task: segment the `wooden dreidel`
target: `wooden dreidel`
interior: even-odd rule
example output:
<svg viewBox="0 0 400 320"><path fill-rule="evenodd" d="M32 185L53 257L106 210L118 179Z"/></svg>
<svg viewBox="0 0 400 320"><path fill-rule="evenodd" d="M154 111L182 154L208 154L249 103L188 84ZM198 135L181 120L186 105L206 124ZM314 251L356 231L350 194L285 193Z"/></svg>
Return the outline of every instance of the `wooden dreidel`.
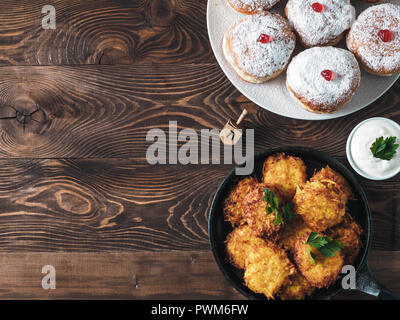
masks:
<svg viewBox="0 0 400 320"><path fill-rule="evenodd" d="M240 125L243 120L247 116L248 112L245 108L236 122L231 121L233 120L228 120L228 121L220 133L220 138L223 144L231 145L235 145L240 139L243 133L242 134L242 129L243 129Z"/></svg>

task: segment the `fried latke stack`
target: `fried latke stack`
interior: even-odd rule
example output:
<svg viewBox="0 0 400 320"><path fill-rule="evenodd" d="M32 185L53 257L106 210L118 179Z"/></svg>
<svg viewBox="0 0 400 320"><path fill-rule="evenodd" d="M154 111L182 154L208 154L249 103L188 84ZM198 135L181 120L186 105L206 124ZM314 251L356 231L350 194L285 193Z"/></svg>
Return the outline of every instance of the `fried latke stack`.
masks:
<svg viewBox="0 0 400 320"><path fill-rule="evenodd" d="M280 153L268 157L264 163L261 183L254 177L247 177L239 181L233 188L224 202L224 219L232 223L233 230L226 238L226 251L229 262L238 269L243 271L244 282L252 291L263 294L269 299L279 298L284 300L293 299L303 299L311 295L315 288L327 288L337 280L344 264L353 264L362 245L361 236L363 231L346 210L347 201L355 199L350 186L344 177L327 166L316 173L307 181L306 166L301 158ZM310 235L325 237L339 241L343 247L328 258L307 241ZM284 207L292 207L295 214L294 218L284 219L277 223L277 211L270 212L271 207L266 198L266 189L273 193L279 205L276 209L282 214Z"/></svg>

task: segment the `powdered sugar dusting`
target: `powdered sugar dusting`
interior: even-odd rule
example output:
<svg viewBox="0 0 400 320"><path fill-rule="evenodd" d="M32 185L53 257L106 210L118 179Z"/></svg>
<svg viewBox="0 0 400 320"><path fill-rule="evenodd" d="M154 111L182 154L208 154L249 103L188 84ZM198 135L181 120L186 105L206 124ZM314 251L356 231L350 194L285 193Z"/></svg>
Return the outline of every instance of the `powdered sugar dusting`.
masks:
<svg viewBox="0 0 400 320"><path fill-rule="evenodd" d="M304 97L309 101L329 107L346 97L359 85L360 77L360 70L357 61L352 53L343 49L331 47L316 47L306 50L295 56L289 65L287 72L287 83L294 92L298 95ZM334 72L334 77L331 81L327 81L320 73L325 70L330 70Z"/></svg>
<svg viewBox="0 0 400 320"><path fill-rule="evenodd" d="M279 0L229 0L233 6L237 8L244 9L249 9L253 12L259 12L270 9L270 8L276 4Z"/></svg>
<svg viewBox="0 0 400 320"><path fill-rule="evenodd" d="M365 65L372 70L379 73L381 72L390 73L400 71L400 6L392 4L382 4L380 5L372 6L361 13L349 32L347 44L349 48L361 61ZM390 30L394 36L390 42L385 42L381 40L378 34L380 30L386 29Z"/></svg>
<svg viewBox="0 0 400 320"><path fill-rule="evenodd" d="M231 54L238 67L247 73L255 77L260 78L268 77L285 68L295 47L295 37L285 19L278 15L267 13L261 15L249 16L231 28L227 34L231 43ZM268 43L263 43L258 40L261 34L268 35L272 40Z"/></svg>
<svg viewBox="0 0 400 320"><path fill-rule="evenodd" d="M340 36L343 32L351 27L355 19L355 8L350 4L350 0L290 0L287 4L287 15L289 22L300 36L304 44L309 47L314 46L328 44ZM312 4L316 2L321 3L324 7L322 12L313 11Z"/></svg>

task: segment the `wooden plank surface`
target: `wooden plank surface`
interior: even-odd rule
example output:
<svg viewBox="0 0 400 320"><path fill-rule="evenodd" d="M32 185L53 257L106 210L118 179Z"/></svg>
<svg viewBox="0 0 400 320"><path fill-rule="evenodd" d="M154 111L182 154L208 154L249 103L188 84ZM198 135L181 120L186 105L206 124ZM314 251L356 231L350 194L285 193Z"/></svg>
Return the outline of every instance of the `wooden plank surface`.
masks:
<svg viewBox="0 0 400 320"><path fill-rule="evenodd" d="M120 299L183 299L221 299L242 298L227 282L218 270L210 252L184 251L154 253L150 252L132 253L121 252L109 253L26 253L10 254L0 253L0 288L0 298L48 298L95 299L99 298ZM43 290L42 285L42 269L44 265L51 265L55 268L56 276L56 289ZM208 279L206 285L203 279Z"/></svg>
<svg viewBox="0 0 400 320"><path fill-rule="evenodd" d="M101 253L0 253L0 298L47 299L101 299L105 298L116 299L183 299L244 299L241 295L237 292L221 274L210 252L187 251L147 252L126 253L128 252ZM392 251L372 251L369 261L371 268L375 277L395 293L400 295L400 253ZM46 265L51 265L55 268L56 280L56 289L42 289L42 279L46 274L42 274L42 268ZM350 291L340 293L335 299L370 299L364 293Z"/></svg>
<svg viewBox="0 0 400 320"><path fill-rule="evenodd" d="M203 128L213 128L222 129L228 118L237 118L245 106L252 113L244 123L250 128L255 128L255 145L257 151L272 146L291 144L309 145L340 157L344 157L346 139L353 127L364 119L375 116L384 116L400 122L400 82L396 83L386 94L367 108L343 118L321 121L308 121L285 118L258 107L237 92L215 63L190 65L132 66L24 67L16 66L1 68L0 89L0 117L15 117L16 110L29 114L36 110L37 105L40 109L25 126L15 119L0 120L1 135L0 140L0 158L132 158L144 160L147 148L146 135L151 128L168 129L168 121L177 121L179 129L189 127L199 131Z"/></svg>
<svg viewBox="0 0 400 320"><path fill-rule="evenodd" d="M206 0L86 0L56 0L50 3L56 7L57 27L54 31L41 29L42 9L48 0L4 0L0 14L0 119L0 139L0 271L0 298L177 298L242 299L221 275L210 253L207 234L207 215L216 187L233 166L227 165L175 165L152 166L147 164L145 154L150 143L146 141L146 133L153 128L168 129L168 121L178 121L178 128L221 129L228 118L237 118L244 106L251 112L244 124L256 132L255 151L282 145L308 146L330 153L347 165L344 148L347 136L357 123L372 116L386 116L400 123L400 82L369 107L343 118L325 121L307 121L284 118L259 108L244 97L230 84L214 59L207 35L206 20ZM360 180L366 190L373 213L373 249L370 262L376 277L396 293L400 293L399 268L400 222L397 217L400 207L400 176L383 182ZM57 290L43 290L40 286L43 264L54 264L57 270ZM344 293L339 298L364 298L359 294Z"/></svg>
<svg viewBox="0 0 400 320"><path fill-rule="evenodd" d="M209 208L216 189L231 168L227 165L167 165L151 166L139 161L118 159L2 159L0 163L0 241L1 251L112 251L125 250L129 251L144 250L209 250L207 231L207 217ZM373 213L373 248L383 250L400 250L400 225L396 214L399 204L400 186L398 178L379 183L364 183Z"/></svg>
<svg viewBox="0 0 400 320"><path fill-rule="evenodd" d="M206 24L206 8L207 0L135 0L131 1L121 0L56 0L50 2L46 0L4 0L0 13L0 65L66 65L89 64L176 63L202 63L215 61L208 40ZM51 4L56 10L56 29L42 30L42 20L45 16L42 12L42 7Z"/></svg>
<svg viewBox="0 0 400 320"><path fill-rule="evenodd" d="M149 142L145 141L147 132L154 128L168 129L168 121L177 121L179 129L193 128L198 132L203 128L221 128L228 117L236 118L244 105L254 111L245 122L247 126L256 130L255 147L257 151L280 145L295 145L311 146L336 156L346 164L344 147L348 134L360 120L374 116L386 115L400 122L398 106L400 99L399 83L370 107L345 118L319 122L288 119L262 110L238 94L214 64L159 66L150 69L146 66L2 67L0 101L3 100L2 117L12 116L16 110L28 113L40 108L24 126L16 119L0 120L1 135L0 139L1 175L0 186L1 208L0 219L4 221L0 236L6 250L117 250L121 247L129 249L190 249L207 247L207 214L214 192L231 167L223 165L190 166L176 165L149 166L145 158ZM400 176L387 181L374 182L361 179L369 196L374 220L374 248L396 250L400 248L398 233L400 226L396 213L399 208Z"/></svg>

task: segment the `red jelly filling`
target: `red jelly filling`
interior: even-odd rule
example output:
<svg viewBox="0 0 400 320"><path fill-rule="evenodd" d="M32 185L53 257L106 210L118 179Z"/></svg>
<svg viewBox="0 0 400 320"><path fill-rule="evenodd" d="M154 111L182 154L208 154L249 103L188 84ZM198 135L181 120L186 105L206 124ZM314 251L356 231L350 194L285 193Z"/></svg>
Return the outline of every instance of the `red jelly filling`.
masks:
<svg viewBox="0 0 400 320"><path fill-rule="evenodd" d="M269 43L271 41L271 37L270 36L265 34L261 34L258 39L258 41L264 44Z"/></svg>
<svg viewBox="0 0 400 320"><path fill-rule="evenodd" d="M319 12L318 13L323 11L324 10L324 6L321 4L317 2L316 2L312 4L312 8L315 12Z"/></svg>
<svg viewBox="0 0 400 320"><path fill-rule="evenodd" d="M321 73L321 74L327 81L331 81L334 77L334 72L330 70L323 70Z"/></svg>
<svg viewBox="0 0 400 320"><path fill-rule="evenodd" d="M390 42L392 40L393 36L392 32L390 30L384 29L386 30L380 30L378 33L378 35L383 42Z"/></svg>

